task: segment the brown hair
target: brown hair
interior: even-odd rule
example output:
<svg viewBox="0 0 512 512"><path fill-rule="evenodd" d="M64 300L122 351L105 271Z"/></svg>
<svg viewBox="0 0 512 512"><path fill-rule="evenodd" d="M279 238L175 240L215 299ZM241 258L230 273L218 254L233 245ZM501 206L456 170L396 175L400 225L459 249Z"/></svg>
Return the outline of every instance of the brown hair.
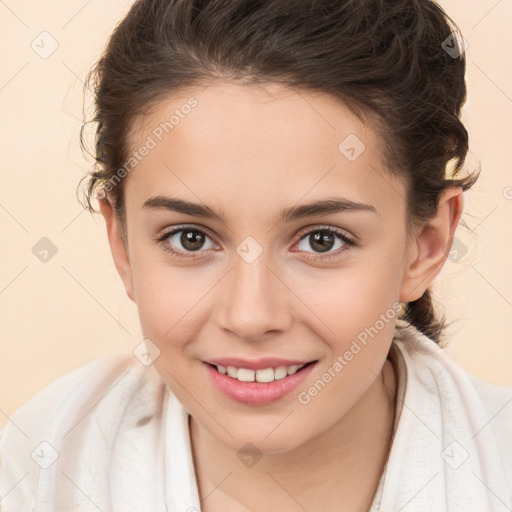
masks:
<svg viewBox="0 0 512 512"><path fill-rule="evenodd" d="M103 189L125 163L129 152L126 141L133 124L166 96L182 87L202 85L217 77L246 84L273 82L300 89L328 93L339 99L361 119L374 121L373 127L380 136L386 168L406 181L407 228L426 222L435 214L440 194L447 187L460 186L466 191L476 182L479 172L456 180L455 175L462 169L468 149L468 134L460 119L461 108L466 99L465 60L459 28L438 4L427 0L137 0L113 32L102 55L87 77L86 84L94 93L95 116L83 124L80 134L81 147L85 151L84 130L88 123L96 123L93 170L81 179L88 179L85 207L94 212L91 200L95 191ZM439 344L446 321L436 317L431 294L428 288L420 299L405 304L402 318ZM123 232L125 228L123 186L125 178L109 192Z"/></svg>

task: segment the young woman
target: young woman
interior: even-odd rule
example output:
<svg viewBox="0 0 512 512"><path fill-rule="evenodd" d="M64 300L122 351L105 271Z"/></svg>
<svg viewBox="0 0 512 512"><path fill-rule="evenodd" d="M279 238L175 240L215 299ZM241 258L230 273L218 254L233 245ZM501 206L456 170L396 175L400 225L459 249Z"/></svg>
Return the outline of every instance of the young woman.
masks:
<svg viewBox="0 0 512 512"><path fill-rule="evenodd" d="M458 178L468 150L468 134L459 118L466 95L464 49L455 24L436 3L428 0L321 0L302 2L287 0L138 0L116 28L90 77L96 100L95 171L88 177L87 208L97 193L114 261L130 299L136 303L144 336L131 357L115 354L87 363L58 379L22 407L4 430L0 446L0 505L3 511L272 512L441 511L488 512L512 510L512 389L490 385L467 373L442 351L444 320L436 317L429 288L446 261L463 209L463 194L476 182L477 173Z"/></svg>

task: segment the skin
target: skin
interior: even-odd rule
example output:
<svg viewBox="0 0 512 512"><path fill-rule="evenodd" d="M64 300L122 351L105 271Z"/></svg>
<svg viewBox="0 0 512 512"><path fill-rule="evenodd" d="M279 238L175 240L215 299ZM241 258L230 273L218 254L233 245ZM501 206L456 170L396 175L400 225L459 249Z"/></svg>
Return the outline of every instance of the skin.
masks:
<svg viewBox="0 0 512 512"><path fill-rule="evenodd" d="M368 510L389 452L395 408L396 377L387 356L393 337L395 320L389 321L309 404L299 403L297 395L318 380L366 327L372 326L394 303L417 300L443 268L463 209L462 188L449 188L442 196L435 217L406 237L405 184L384 169L379 136L338 101L326 94L298 92L280 85L250 86L216 80L205 89L198 87L180 91L163 100L130 133L131 150L141 147L151 131L194 95L199 104L127 175L125 186L127 244L107 196L100 201L114 261L129 296L138 307L142 331L161 351L154 364L165 382L192 415L190 426L194 462L203 511L241 512L246 511L334 511L343 503L344 512ZM263 355L319 362L300 388L274 403L261 406L240 405L214 388L201 361L228 356L255 358ZM279 209L338 195L374 206L378 213L367 211L348 211L276 224L274 218ZM142 209L145 200L160 194L204 204L225 215L225 223L170 211ZM155 240L159 234L186 223L206 233L204 245L195 251L180 243L180 233L167 241L175 250L192 254L192 260L176 259ZM306 234L325 226L340 230L359 244L349 247L335 237L327 255L345 249L328 262L309 258L325 256ZM337 147L352 132L367 146L355 161L348 160ZM250 264L237 254L236 248L249 235L262 247L262 254ZM250 441L263 455L254 466L246 467L236 455Z"/></svg>

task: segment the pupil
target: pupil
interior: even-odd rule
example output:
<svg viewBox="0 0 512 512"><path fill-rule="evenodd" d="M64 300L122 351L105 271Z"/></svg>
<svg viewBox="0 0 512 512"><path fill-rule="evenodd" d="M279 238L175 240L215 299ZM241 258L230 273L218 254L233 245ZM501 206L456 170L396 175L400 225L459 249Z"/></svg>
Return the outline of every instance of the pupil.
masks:
<svg viewBox="0 0 512 512"><path fill-rule="evenodd" d="M192 231L183 231L180 241L187 250L192 250L200 249L204 242L204 237L202 233L196 231Z"/></svg>
<svg viewBox="0 0 512 512"><path fill-rule="evenodd" d="M334 235L330 232L326 231L319 231L309 237L312 238L311 246L316 249L320 252L325 252L332 249Z"/></svg>

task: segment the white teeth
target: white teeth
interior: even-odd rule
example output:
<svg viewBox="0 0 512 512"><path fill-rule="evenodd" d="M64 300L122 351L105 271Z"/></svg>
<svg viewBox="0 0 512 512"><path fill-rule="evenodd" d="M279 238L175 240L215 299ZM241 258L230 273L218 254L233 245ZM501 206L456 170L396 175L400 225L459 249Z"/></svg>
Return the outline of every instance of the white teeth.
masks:
<svg viewBox="0 0 512 512"><path fill-rule="evenodd" d="M255 370L240 368L242 369L238 369L237 374L237 378L239 381L248 382L253 382L255 377Z"/></svg>
<svg viewBox="0 0 512 512"><path fill-rule="evenodd" d="M216 367L219 372L232 378L238 379L239 381L246 382L253 382L255 381L263 383L271 382L282 379L289 375L293 375L301 368L306 365L293 365L288 367L282 366L275 368L270 368L255 370L242 368L238 368L231 366L227 366L217 365Z"/></svg>
<svg viewBox="0 0 512 512"><path fill-rule="evenodd" d="M294 365L289 367L288 367L287 371L289 375L291 375L297 372L299 368L300 368L304 365Z"/></svg>
<svg viewBox="0 0 512 512"><path fill-rule="evenodd" d="M285 366L280 366L274 370L274 376L275 380L278 380L286 377L288 373L287 372L287 367Z"/></svg>
<svg viewBox="0 0 512 512"><path fill-rule="evenodd" d="M233 378L237 378L237 368L236 368L232 366L227 366L227 372L228 376L232 377Z"/></svg>
<svg viewBox="0 0 512 512"><path fill-rule="evenodd" d="M266 369L260 369L256 371L256 381L259 382L270 382L274 381L274 371L271 367Z"/></svg>

